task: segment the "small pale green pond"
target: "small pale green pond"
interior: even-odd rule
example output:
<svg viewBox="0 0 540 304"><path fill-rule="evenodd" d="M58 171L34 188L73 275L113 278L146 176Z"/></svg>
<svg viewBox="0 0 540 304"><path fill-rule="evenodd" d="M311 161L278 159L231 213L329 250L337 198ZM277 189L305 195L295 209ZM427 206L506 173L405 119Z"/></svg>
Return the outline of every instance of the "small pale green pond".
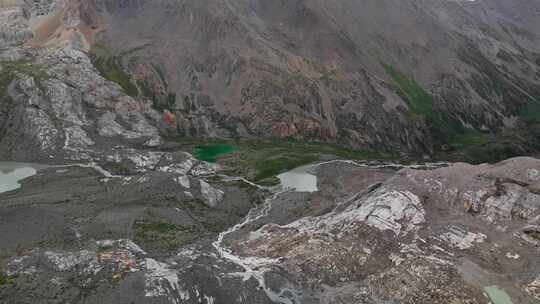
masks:
<svg viewBox="0 0 540 304"><path fill-rule="evenodd" d="M227 144L210 144L206 145L202 145L196 146L194 150L194 154L197 159L209 162L216 162L219 157L225 155L233 153L239 150L235 146Z"/></svg>
<svg viewBox="0 0 540 304"><path fill-rule="evenodd" d="M317 177L309 171L313 169L313 166L307 165L308 166L303 166L281 174L277 176L279 179L283 188L287 190L291 190L299 192L314 192L318 191L317 182Z"/></svg>
<svg viewBox="0 0 540 304"><path fill-rule="evenodd" d="M490 287L485 287L484 290L489 298L493 304L513 304L513 303L510 297L505 291L501 289L497 286L488 286Z"/></svg>
<svg viewBox="0 0 540 304"><path fill-rule="evenodd" d="M21 185L19 181L28 177L35 175L37 171L36 169L36 165L22 163L10 162L0 162L0 193L11 191L19 188Z"/></svg>

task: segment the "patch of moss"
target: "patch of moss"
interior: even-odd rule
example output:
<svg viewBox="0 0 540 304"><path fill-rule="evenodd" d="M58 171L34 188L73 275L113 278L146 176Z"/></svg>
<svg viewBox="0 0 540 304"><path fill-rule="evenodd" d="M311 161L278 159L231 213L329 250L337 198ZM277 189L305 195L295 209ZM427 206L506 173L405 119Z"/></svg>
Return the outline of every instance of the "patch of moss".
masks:
<svg viewBox="0 0 540 304"><path fill-rule="evenodd" d="M219 147L219 149L230 147L235 147L234 152L221 157L217 157L216 161L228 168L230 175L239 175L262 184L273 184L277 181L273 178L279 174L310 163L332 159L374 160L395 159L395 156L368 150L356 150L334 144L315 142L307 142L291 139L197 139L183 138L178 140L186 149L194 150L197 157L197 147Z"/></svg>
<svg viewBox="0 0 540 304"><path fill-rule="evenodd" d="M9 280L9 277L4 272L0 271L0 286L8 284Z"/></svg>
<svg viewBox="0 0 540 304"><path fill-rule="evenodd" d="M178 230L180 230L181 229L177 226L173 224L162 222L137 222L136 225L136 229L141 232L144 233L149 232L153 232L163 234L174 233Z"/></svg>
<svg viewBox="0 0 540 304"><path fill-rule="evenodd" d="M467 130L467 131L452 138L449 142L449 146L456 148L464 147L474 145L481 145L489 143L493 140L489 134L483 133L476 130Z"/></svg>
<svg viewBox="0 0 540 304"><path fill-rule="evenodd" d="M116 57L104 58L93 56L93 64L103 77L107 79L116 83L122 87L125 93L133 97L137 97L139 95L139 91L137 87L133 84L129 75L123 68L119 61Z"/></svg>
<svg viewBox="0 0 540 304"><path fill-rule="evenodd" d="M99 247L99 251L102 252L110 251L114 249L114 246L110 245L100 245Z"/></svg>
<svg viewBox="0 0 540 304"><path fill-rule="evenodd" d="M139 221L135 222L133 228L135 235L135 241L145 245L146 248L151 248L158 251L168 251L166 252L177 250L178 248L192 243L198 236L196 229L190 226L184 226L172 224L170 223L152 219L150 220Z"/></svg>
<svg viewBox="0 0 540 304"><path fill-rule="evenodd" d="M534 127L524 132L517 130L509 131L499 134L489 134L471 130L464 134L456 137L451 140L446 151L439 151L435 158L446 161L462 161L475 164L482 163L495 163L510 158L531 153L540 148L540 143L537 136L540 135L540 124L537 135Z"/></svg>
<svg viewBox="0 0 540 304"><path fill-rule="evenodd" d="M0 74L0 89L2 93L6 92L8 86L15 78L17 74L21 74L25 75L32 76L36 82L37 86L41 86L41 82L50 78L42 65L34 63L30 61L24 60L19 60L17 61L4 61L0 62L1 67Z"/></svg>
<svg viewBox="0 0 540 304"><path fill-rule="evenodd" d="M114 82L121 86L125 93L133 97L139 96L139 90L135 84L132 81L128 73L124 69L120 60L121 55L115 54L102 42L99 41L94 44L90 54L93 64L103 77L110 81Z"/></svg>
<svg viewBox="0 0 540 304"><path fill-rule="evenodd" d="M415 79L411 76L407 76L388 64L383 64L386 71L389 74L393 81L395 91L406 101L409 107L409 114L412 119L419 119L425 121L429 127L434 139L441 145L451 138L463 133L465 130L461 123L444 112L440 111L435 111L433 97L417 83Z"/></svg>
<svg viewBox="0 0 540 304"><path fill-rule="evenodd" d="M255 161L255 167L257 171L254 180L258 181L273 177L290 170L301 166L307 164L315 162L319 160L319 156L315 153L306 154L304 155L295 153L276 157L264 160L264 159Z"/></svg>
<svg viewBox="0 0 540 304"><path fill-rule="evenodd" d="M415 115L425 117L429 117L433 116L433 97L423 89L415 80L412 76L407 76L402 73L390 65L384 63L383 65L386 71L393 80L396 91L403 99L407 101L411 112Z"/></svg>
<svg viewBox="0 0 540 304"><path fill-rule="evenodd" d="M210 219L209 221L205 221L201 222L205 229L209 231L214 233L218 233L226 230L231 224L229 221L222 219Z"/></svg>
<svg viewBox="0 0 540 304"><path fill-rule="evenodd" d="M540 102L532 101L530 101L519 109L517 113L524 121L528 124L540 123Z"/></svg>

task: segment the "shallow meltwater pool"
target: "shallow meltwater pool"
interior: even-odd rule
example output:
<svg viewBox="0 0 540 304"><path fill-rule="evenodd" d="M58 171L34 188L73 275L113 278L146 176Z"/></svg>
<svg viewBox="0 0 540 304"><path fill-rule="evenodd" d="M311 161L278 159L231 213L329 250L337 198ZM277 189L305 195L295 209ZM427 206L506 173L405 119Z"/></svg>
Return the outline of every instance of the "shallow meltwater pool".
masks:
<svg viewBox="0 0 540 304"><path fill-rule="evenodd" d="M22 186L19 182L21 180L34 175L37 173L37 167L31 164L11 162L0 162L0 193L3 193L17 189Z"/></svg>
<svg viewBox="0 0 540 304"><path fill-rule="evenodd" d="M493 304L513 304L513 303L509 295L502 289L501 289L497 286L489 286L484 288L484 290L489 298Z"/></svg>
<svg viewBox="0 0 540 304"><path fill-rule="evenodd" d="M297 168L277 176L280 180L283 189L293 190L300 192L314 192L318 191L317 182L317 176L313 174L309 171L314 169L314 165L309 165Z"/></svg>

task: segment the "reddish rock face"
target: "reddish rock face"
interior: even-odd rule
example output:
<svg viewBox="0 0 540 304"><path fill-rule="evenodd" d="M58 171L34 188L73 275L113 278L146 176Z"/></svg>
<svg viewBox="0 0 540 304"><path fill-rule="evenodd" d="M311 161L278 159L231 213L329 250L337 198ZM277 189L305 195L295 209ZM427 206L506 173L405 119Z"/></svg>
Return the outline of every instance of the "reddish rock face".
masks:
<svg viewBox="0 0 540 304"><path fill-rule="evenodd" d="M163 121L167 124L171 126L176 126L176 117L174 114L167 110L166 109L163 113Z"/></svg>

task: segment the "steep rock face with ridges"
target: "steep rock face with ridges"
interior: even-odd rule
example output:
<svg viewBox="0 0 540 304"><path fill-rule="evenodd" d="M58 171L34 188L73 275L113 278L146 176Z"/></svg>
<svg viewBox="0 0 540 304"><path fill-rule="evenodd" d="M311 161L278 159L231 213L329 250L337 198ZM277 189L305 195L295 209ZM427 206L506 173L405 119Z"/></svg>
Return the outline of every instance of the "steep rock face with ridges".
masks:
<svg viewBox="0 0 540 304"><path fill-rule="evenodd" d="M153 99L157 106L175 113L177 132L184 135L223 136L272 136L317 139L405 152L430 152L475 130L497 135L522 130L531 124L526 109L535 109L540 95L539 36L536 25L540 3L536 1L519 1L513 4L492 0L470 1L361 1L357 0L337 1L143 1L96 1L97 11L102 17L103 26L94 49L98 57L111 58L131 74L132 82L138 86L138 94Z"/></svg>
<svg viewBox="0 0 540 304"><path fill-rule="evenodd" d="M89 17L85 17L88 3L64 1L12 2L4 2L0 9L1 15L6 17L2 30L5 43L0 51L1 90L0 101L0 155L2 159L37 160L60 161L65 158L76 160L92 160L102 159L109 149L122 143L155 146L161 142L158 130L161 118L148 100L135 99L127 95L119 85L102 77L84 51L89 48L92 34L85 30L93 27Z"/></svg>

